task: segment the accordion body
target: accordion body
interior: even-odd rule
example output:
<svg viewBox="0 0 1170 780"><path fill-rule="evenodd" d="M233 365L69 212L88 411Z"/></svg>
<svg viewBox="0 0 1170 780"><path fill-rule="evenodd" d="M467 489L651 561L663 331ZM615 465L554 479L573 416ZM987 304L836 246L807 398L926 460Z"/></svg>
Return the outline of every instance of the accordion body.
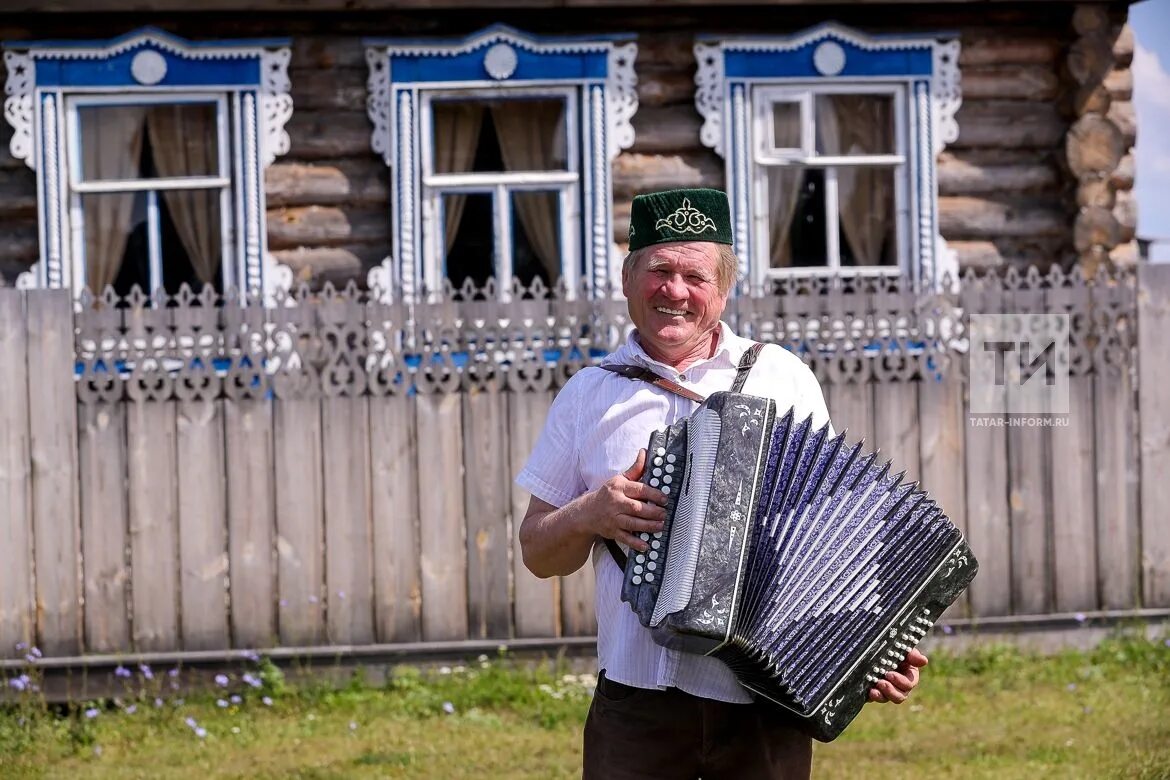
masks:
<svg viewBox="0 0 1170 780"><path fill-rule="evenodd" d="M834 739L860 711L874 682L897 667L974 577L978 565L961 533L924 492L856 445L788 412L781 416L770 399L728 392L711 395L689 418L651 435L643 481L667 494L667 519L663 532L642 535L652 548L643 553L630 550L621 594L659 645L724 660L742 685L785 711L799 729L824 742Z"/></svg>

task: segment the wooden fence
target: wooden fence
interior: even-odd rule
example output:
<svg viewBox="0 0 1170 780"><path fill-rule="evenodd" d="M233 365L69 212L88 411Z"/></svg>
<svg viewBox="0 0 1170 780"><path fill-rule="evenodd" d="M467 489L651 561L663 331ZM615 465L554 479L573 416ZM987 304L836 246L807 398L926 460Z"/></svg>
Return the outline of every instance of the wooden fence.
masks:
<svg viewBox="0 0 1170 780"><path fill-rule="evenodd" d="M174 300L72 300L66 291L0 292L0 656L19 658L18 643L36 643L47 656L386 645L454 640L588 637L594 632L592 571L541 581L524 570L515 535L529 496L512 483L539 432L557 386L621 341L628 326L622 301L516 293L507 305L467 290L413 306L354 290L297 295L264 309L185 294ZM966 277L955 293L919 293L885 281L787 282L780 291L735 297L726 316L741 333L795 349L821 376L835 424L875 444L925 485L966 533L981 562L980 576L951 614L954 619L1170 607L1170 349L1170 267L1142 267L1139 273L1085 280L1078 275ZM1071 315L1071 410L1061 425L1013 426L1003 415L981 425L967 413L966 323L971 312L1056 311Z"/></svg>

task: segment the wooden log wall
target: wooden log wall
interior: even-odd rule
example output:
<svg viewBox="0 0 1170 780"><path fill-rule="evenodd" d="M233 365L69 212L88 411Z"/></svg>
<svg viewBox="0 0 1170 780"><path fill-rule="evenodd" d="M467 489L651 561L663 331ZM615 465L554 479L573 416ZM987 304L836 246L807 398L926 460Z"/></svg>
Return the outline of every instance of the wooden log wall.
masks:
<svg viewBox="0 0 1170 780"><path fill-rule="evenodd" d="M942 29L960 33L963 104L958 115L959 137L941 156L938 169L941 230L963 265L976 267L1104 261L1127 262L1135 256L1133 182L1132 36L1119 6L1059 4L1011 7L921 6L911 27L890 22L889 14L872 5L838 9L835 20L870 32L890 34ZM436 13L257 16L234 25L230 35L287 35L294 39L290 73L294 112L288 126L292 148L266 171L269 251L300 279L312 282L358 280L390 253L391 221L388 168L370 149L363 36L460 36L497 21L542 34L624 31L636 33L639 109L634 118L636 143L614 160L614 239L622 246L627 238L629 200L636 191L672 186L724 186L724 161L697 141L701 120L694 106L695 34L789 34L826 20L824 11L814 6L795 6L780 14L762 14L755 8L691 8L672 16L634 12L604 17L572 11L474 9ZM35 175L7 152L11 128L0 122L0 274L10 281L37 257ZM72 19L19 28L0 28L4 39L114 36L126 32L123 23L109 19L94 27ZM190 38L224 38L223 28L207 17L140 19Z"/></svg>

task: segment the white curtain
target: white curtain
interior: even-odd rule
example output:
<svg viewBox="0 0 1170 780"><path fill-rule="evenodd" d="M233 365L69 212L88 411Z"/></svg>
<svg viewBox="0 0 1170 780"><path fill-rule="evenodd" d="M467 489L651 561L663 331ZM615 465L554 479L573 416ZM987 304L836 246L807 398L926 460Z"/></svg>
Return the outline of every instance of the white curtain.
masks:
<svg viewBox="0 0 1170 780"><path fill-rule="evenodd" d="M197 175L213 175L218 171L216 114L202 106L190 107L179 104L152 107L146 116L155 168L160 177L177 177ZM166 190L162 192L168 211L199 280L206 284L214 284L221 261L221 234L219 220L219 189L211 190Z"/></svg>
<svg viewBox="0 0 1170 780"><path fill-rule="evenodd" d="M144 108L135 106L105 106L98 108L84 108L80 110L82 162L84 177L87 181L138 178L143 138ZM87 287L98 294L117 278L126 246L137 192L84 195L85 242Z"/></svg>
<svg viewBox="0 0 1170 780"><path fill-rule="evenodd" d="M559 101L519 101L492 105L492 118L497 134L505 169L509 171L536 171L564 169L565 162L563 102ZM514 199L514 205L534 251L552 280L560 277L560 255L558 238L557 197L555 193L526 193Z"/></svg>
<svg viewBox="0 0 1170 780"><path fill-rule="evenodd" d="M836 168L838 187L840 224L857 265L879 265L882 261L882 249L888 234L892 229L891 208L893 197L892 178L889 168L873 166L841 166ZM822 96L816 100L816 120L818 148L823 155L848 156L891 152L891 103L889 99L866 95L833 95L831 100Z"/></svg>
<svg viewBox="0 0 1170 780"><path fill-rule="evenodd" d="M453 103L435 102L433 106L435 169L437 173L465 172L470 170L475 156L483 120L483 106L475 103ZM453 193L445 196L445 223L444 227L445 251L450 251L456 238L467 198L466 194Z"/></svg>

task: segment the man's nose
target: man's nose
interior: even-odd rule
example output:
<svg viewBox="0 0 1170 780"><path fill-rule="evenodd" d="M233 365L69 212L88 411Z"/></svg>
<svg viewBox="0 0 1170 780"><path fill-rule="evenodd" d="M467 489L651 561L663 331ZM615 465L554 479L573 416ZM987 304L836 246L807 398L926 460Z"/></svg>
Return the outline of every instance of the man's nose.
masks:
<svg viewBox="0 0 1170 780"><path fill-rule="evenodd" d="M663 281L662 288L664 294L674 299L680 299L686 297L686 286L681 274L671 274Z"/></svg>

